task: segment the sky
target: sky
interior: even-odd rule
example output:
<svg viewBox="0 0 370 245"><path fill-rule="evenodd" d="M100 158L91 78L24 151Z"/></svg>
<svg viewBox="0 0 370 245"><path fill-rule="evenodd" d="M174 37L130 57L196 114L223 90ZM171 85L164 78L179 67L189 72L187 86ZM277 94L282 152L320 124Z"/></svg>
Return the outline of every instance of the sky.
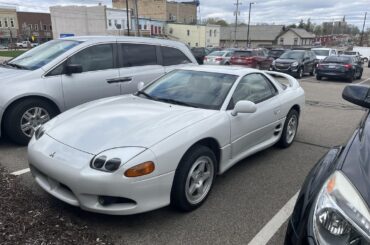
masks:
<svg viewBox="0 0 370 245"><path fill-rule="evenodd" d="M362 28L365 11L369 12L365 28L370 28L370 0L354 0L350 1L346 0L254 0L255 4L252 5L251 18L251 24L264 23L273 24L290 24L297 23L302 19L306 21L309 17L313 23L319 24L324 21L332 21L341 20L345 14L347 22ZM58 5L94 5L101 3L111 7L111 0L0 0L0 6L14 6L21 11L27 11L48 12L49 6ZM236 5L235 4L237 0L200 0L200 11L202 19L213 17L224 19L229 22L234 22L235 17L234 13ZM240 13L239 20L247 23L248 17L249 1L243 0L238 0L241 4L239 9Z"/></svg>

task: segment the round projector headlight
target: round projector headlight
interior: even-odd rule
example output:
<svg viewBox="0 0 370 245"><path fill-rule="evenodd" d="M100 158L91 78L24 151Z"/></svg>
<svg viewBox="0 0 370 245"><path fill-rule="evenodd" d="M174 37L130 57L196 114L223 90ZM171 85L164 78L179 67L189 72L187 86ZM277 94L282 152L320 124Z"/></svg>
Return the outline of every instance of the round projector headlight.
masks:
<svg viewBox="0 0 370 245"><path fill-rule="evenodd" d="M319 194L316 203L313 218L313 226L314 234L318 244L368 244L370 241L370 214L369 209L357 190L342 172L337 171L327 180Z"/></svg>

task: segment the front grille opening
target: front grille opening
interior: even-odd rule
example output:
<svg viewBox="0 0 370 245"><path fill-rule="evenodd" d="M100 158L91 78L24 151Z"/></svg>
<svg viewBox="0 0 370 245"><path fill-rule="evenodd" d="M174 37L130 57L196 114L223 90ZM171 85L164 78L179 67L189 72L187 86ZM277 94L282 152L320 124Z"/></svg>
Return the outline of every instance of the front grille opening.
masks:
<svg viewBox="0 0 370 245"><path fill-rule="evenodd" d="M136 202L134 200L122 197L104 196L99 196L98 199L99 203L103 206L107 206L115 204L132 204L136 205Z"/></svg>

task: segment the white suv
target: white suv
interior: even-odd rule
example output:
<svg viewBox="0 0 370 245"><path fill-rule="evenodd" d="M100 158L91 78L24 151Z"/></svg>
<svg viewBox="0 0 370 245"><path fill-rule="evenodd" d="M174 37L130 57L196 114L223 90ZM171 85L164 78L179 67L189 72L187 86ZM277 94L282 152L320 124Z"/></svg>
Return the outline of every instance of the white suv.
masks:
<svg viewBox="0 0 370 245"><path fill-rule="evenodd" d="M93 37L77 37L54 40L34 48L7 63L0 65L0 129L13 141L20 144L26 144L38 126L46 122L59 113L83 103L101 98L136 92L139 82L148 83L179 66L186 64L197 64L196 60L186 45L179 42L158 39L131 37Z"/></svg>
<svg viewBox="0 0 370 245"><path fill-rule="evenodd" d="M338 51L336 49L328 48L312 48L311 50L314 52L318 60L321 61L327 57L330 56L336 56L338 55Z"/></svg>

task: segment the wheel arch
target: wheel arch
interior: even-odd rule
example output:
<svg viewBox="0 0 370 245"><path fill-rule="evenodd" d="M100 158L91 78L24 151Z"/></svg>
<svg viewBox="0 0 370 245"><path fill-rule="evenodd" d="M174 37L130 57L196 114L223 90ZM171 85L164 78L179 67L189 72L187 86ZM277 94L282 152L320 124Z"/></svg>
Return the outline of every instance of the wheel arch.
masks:
<svg viewBox="0 0 370 245"><path fill-rule="evenodd" d="M292 106L289 111L294 110L296 110L298 113L299 116L301 113L301 109L299 105L297 104L296 104Z"/></svg>
<svg viewBox="0 0 370 245"><path fill-rule="evenodd" d="M9 111L13 106L22 101L30 99L38 99L48 103L54 107L57 110L58 114L62 111L61 110L57 103L51 99L44 96L38 95L30 95L22 97L21 97L14 100L9 103L5 108L0 122L1 124L1 135L4 135L4 121L6 117L7 113L9 113Z"/></svg>

